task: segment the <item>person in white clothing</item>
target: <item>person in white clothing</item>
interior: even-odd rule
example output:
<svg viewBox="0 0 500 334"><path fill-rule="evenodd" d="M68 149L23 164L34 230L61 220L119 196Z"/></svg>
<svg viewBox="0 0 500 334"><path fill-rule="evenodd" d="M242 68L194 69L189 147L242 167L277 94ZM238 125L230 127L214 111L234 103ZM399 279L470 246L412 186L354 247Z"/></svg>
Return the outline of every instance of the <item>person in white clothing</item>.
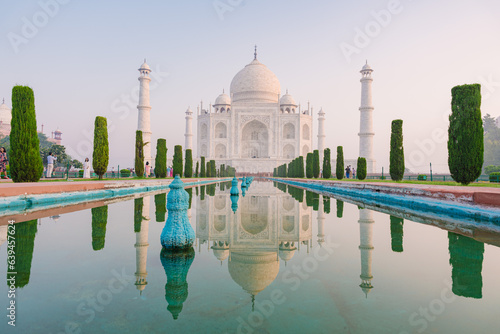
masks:
<svg viewBox="0 0 500 334"><path fill-rule="evenodd" d="M90 165L89 158L86 158L84 163L83 166L84 164L84 169L83 178L90 178Z"/></svg>
<svg viewBox="0 0 500 334"><path fill-rule="evenodd" d="M52 152L49 152L49 154L47 157L47 172L46 177L49 178L51 177L53 171L54 165L54 161L57 161L57 157L52 155Z"/></svg>

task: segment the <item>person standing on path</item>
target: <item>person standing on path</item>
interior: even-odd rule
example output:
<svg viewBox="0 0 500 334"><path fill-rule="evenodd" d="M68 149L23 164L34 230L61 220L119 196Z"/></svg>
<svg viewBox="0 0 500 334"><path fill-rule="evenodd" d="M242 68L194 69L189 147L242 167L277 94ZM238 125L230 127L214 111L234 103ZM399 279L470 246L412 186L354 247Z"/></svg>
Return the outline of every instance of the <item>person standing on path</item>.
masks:
<svg viewBox="0 0 500 334"><path fill-rule="evenodd" d="M348 165L345 170L346 172L346 178L349 179L350 173L350 166Z"/></svg>
<svg viewBox="0 0 500 334"><path fill-rule="evenodd" d="M150 161L146 162L145 169L145 177L148 178L150 174L151 165L150 167L149 162Z"/></svg>
<svg viewBox="0 0 500 334"><path fill-rule="evenodd" d="M2 178L9 179L9 178L7 174L7 170L6 166L8 165L7 153L5 147L0 147L0 175ZM5 177L1 174L4 173Z"/></svg>
<svg viewBox="0 0 500 334"><path fill-rule="evenodd" d="M85 178L89 179L90 177L90 165L89 158L86 158L84 162L84 169L83 178Z"/></svg>
<svg viewBox="0 0 500 334"><path fill-rule="evenodd" d="M47 173L46 177L50 179L53 171L54 165L54 161L57 161L57 157L52 155L52 152L49 152L49 154L47 157Z"/></svg>

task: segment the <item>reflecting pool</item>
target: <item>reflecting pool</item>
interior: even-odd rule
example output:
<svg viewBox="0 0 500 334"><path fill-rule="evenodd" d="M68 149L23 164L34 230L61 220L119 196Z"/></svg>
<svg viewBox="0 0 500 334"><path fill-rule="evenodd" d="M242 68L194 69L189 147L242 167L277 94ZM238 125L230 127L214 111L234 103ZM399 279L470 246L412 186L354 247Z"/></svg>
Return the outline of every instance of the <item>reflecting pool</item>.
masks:
<svg viewBox="0 0 500 334"><path fill-rule="evenodd" d="M500 326L500 293L497 286L500 275L500 227L472 228L451 222L413 221L400 212L379 212L356 204L271 182L254 180L237 196L230 196L231 182L186 189L190 196L189 220L196 234L194 247L180 252L162 251L160 235L168 217L166 193L155 193L125 200L105 202L86 210L51 212L51 216L15 223L15 247L8 248L6 224L0 226L0 276L6 278L0 289L3 310L0 332L41 333L497 333ZM15 327L9 326L8 307L15 300ZM13 264L8 257L9 249L17 254ZM11 285L11 272L15 272L14 289ZM16 297L9 297L13 289Z"/></svg>

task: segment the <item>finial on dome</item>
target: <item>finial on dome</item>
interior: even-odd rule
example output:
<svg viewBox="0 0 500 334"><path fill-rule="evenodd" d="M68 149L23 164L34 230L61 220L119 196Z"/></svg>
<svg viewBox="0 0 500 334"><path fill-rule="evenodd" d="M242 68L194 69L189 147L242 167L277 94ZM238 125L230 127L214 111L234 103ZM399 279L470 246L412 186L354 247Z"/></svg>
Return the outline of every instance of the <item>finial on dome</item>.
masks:
<svg viewBox="0 0 500 334"><path fill-rule="evenodd" d="M223 95L225 92L224 87L223 89Z"/></svg>
<svg viewBox="0 0 500 334"><path fill-rule="evenodd" d="M5 104L5 98L3 98L3 104Z"/></svg>
<svg viewBox="0 0 500 334"><path fill-rule="evenodd" d="M288 94L288 89L286 89L286 94Z"/></svg>
<svg viewBox="0 0 500 334"><path fill-rule="evenodd" d="M255 45L254 60L257 60L257 45Z"/></svg>

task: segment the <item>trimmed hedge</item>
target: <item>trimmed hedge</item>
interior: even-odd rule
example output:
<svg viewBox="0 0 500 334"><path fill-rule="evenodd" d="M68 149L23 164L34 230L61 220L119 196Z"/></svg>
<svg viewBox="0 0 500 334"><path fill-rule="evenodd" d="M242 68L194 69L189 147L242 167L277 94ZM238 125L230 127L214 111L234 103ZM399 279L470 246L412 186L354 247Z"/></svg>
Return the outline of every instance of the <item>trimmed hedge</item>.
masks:
<svg viewBox="0 0 500 334"><path fill-rule="evenodd" d="M450 122L448 132L448 165L452 178L457 182L466 185L474 181L480 176L484 159L484 134L480 108L481 104L481 86L477 84L457 86L452 88L452 100L451 102L452 112L449 118Z"/></svg>
<svg viewBox="0 0 500 334"><path fill-rule="evenodd" d="M39 139L37 132L36 115L35 111L34 92L30 87L24 86L15 86L12 90L12 114L10 138L9 164L11 167L10 173L11 177L14 182L38 182L43 172L43 166L42 159L40 154Z"/></svg>
<svg viewBox="0 0 500 334"><path fill-rule="evenodd" d="M342 146L338 146L337 148L337 152L336 171L336 178L340 180L343 179L344 175L344 163L343 148ZM359 169L358 172L359 174Z"/></svg>
<svg viewBox="0 0 500 334"><path fill-rule="evenodd" d="M158 178L165 178L167 175L167 154L166 139L160 138L157 141L156 149L155 168L155 177Z"/></svg>
<svg viewBox="0 0 500 334"><path fill-rule="evenodd" d="M403 179L405 167L404 157L403 138L403 128L402 130L403 121L399 119L400 120L393 120L391 126L390 154L390 168L389 168L391 179L395 181L400 181Z"/></svg>
<svg viewBox="0 0 500 334"><path fill-rule="evenodd" d="M94 145L92 165L93 167L94 173L98 175L99 179L102 179L102 176L106 173L109 161L109 148L107 126L107 120L105 117L97 116L95 120L94 137Z"/></svg>
<svg viewBox="0 0 500 334"><path fill-rule="evenodd" d="M136 132L135 153L135 168L136 176L140 178L144 177L144 168L145 170L144 161L144 150L143 135L142 131L138 130Z"/></svg>
<svg viewBox="0 0 500 334"><path fill-rule="evenodd" d="M357 177L359 180L363 180L366 178L367 174L367 164L366 159L362 157L358 157L357 164Z"/></svg>
<svg viewBox="0 0 500 334"><path fill-rule="evenodd" d="M174 148L173 165L173 176L180 175L178 176L183 177L183 169L182 146L177 144Z"/></svg>

